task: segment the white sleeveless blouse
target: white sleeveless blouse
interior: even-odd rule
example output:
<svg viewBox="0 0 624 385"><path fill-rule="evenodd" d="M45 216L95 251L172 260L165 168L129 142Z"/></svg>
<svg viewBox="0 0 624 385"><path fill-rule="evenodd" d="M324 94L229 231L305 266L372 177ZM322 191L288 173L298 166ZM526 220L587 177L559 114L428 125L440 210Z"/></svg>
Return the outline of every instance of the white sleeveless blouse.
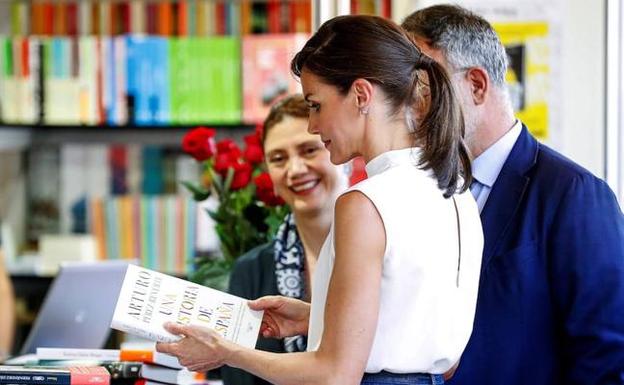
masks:
<svg viewBox="0 0 624 385"><path fill-rule="evenodd" d="M461 241L461 260L459 260L457 216L453 200L444 198L431 171L423 171L416 166L420 154L417 147L383 153L365 165L369 178L348 189L362 192L375 204L386 230L386 248L384 257L377 329L366 369L367 374L384 370L395 373L444 373L458 361L468 341L472 330L478 289L483 242L482 230L477 206L469 191L454 196L459 214ZM322 338L326 297L335 257L333 225L321 250L312 282L312 300L308 340L308 351L318 350Z"/></svg>

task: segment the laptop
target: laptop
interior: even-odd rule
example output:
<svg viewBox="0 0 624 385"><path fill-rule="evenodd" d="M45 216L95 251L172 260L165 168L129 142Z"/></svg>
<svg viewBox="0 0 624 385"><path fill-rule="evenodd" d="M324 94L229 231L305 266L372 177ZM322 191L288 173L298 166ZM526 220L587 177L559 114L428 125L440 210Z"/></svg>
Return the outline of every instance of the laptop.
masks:
<svg viewBox="0 0 624 385"><path fill-rule="evenodd" d="M108 261L95 263L70 263L62 265L47 294L33 326L19 354L23 355L35 353L37 347L84 348L102 348L107 341L110 331L110 324L123 279L128 265L128 261Z"/></svg>

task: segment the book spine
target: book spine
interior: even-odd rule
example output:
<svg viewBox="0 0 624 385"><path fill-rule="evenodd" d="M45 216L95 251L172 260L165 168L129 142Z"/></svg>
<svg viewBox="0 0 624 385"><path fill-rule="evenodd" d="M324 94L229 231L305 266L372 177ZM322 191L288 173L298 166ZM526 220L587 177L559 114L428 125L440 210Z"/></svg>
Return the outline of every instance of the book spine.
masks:
<svg viewBox="0 0 624 385"><path fill-rule="evenodd" d="M115 361L119 360L120 355L120 351L115 349L83 349L61 348L37 348L36 354L38 360L84 360Z"/></svg>
<svg viewBox="0 0 624 385"><path fill-rule="evenodd" d="M71 377L70 373L45 373L29 372L27 369L22 372L18 371L12 371L8 372L0 371L0 384L12 384L29 385L33 384L48 385L71 385Z"/></svg>

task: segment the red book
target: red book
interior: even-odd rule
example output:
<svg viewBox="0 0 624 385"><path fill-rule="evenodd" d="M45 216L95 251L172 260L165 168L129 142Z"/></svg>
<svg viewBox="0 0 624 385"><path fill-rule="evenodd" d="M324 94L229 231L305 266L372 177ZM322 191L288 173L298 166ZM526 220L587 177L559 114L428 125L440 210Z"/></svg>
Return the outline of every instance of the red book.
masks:
<svg viewBox="0 0 624 385"><path fill-rule="evenodd" d="M163 0L158 5L158 21L157 26L159 35L168 36L172 35L172 25L173 27L171 5L168 0Z"/></svg>
<svg viewBox="0 0 624 385"><path fill-rule="evenodd" d="M32 367L10 366L0 366L0 372L5 376L15 378L14 382L20 384L31 384L35 383L48 384L54 383L76 385L110 385L110 375L106 368L102 367L69 367L65 368L53 367Z"/></svg>
<svg viewBox="0 0 624 385"><path fill-rule="evenodd" d="M131 32L131 11L130 4L124 1L118 4L118 17L120 22L119 25L119 33L123 34L127 34Z"/></svg>
<svg viewBox="0 0 624 385"><path fill-rule="evenodd" d="M147 2L146 16L147 20L146 26L146 30L147 34L153 35L157 33L158 6L155 2Z"/></svg>
<svg viewBox="0 0 624 385"><path fill-rule="evenodd" d="M71 385L83 385L87 384L92 385L110 385L110 375L107 369L103 367L88 367L69 367L68 370L70 373Z"/></svg>
<svg viewBox="0 0 624 385"><path fill-rule="evenodd" d="M26 78L29 77L30 73L29 50L29 40L28 38L25 38L21 39L21 73L22 77Z"/></svg>
<svg viewBox="0 0 624 385"><path fill-rule="evenodd" d="M392 1L390 0L382 0L381 11L381 16L387 18L391 18L392 16Z"/></svg>
<svg viewBox="0 0 624 385"><path fill-rule="evenodd" d="M188 36L188 5L186 0L179 0L177 6L177 36Z"/></svg>
<svg viewBox="0 0 624 385"><path fill-rule="evenodd" d="M226 35L226 16L225 5L223 1L217 1L215 8L215 17L216 35Z"/></svg>
<svg viewBox="0 0 624 385"><path fill-rule="evenodd" d="M267 11L268 17L267 15L268 21L268 33L280 33L280 5L279 0L268 0Z"/></svg>
<svg viewBox="0 0 624 385"><path fill-rule="evenodd" d="M52 35L54 32L54 4L50 1L43 4L43 34L48 35Z"/></svg>
<svg viewBox="0 0 624 385"><path fill-rule="evenodd" d="M69 2L71 3L67 3L66 9L67 17L66 15L67 28L67 32L69 36L76 36L78 32L78 27L77 4L73 2Z"/></svg>

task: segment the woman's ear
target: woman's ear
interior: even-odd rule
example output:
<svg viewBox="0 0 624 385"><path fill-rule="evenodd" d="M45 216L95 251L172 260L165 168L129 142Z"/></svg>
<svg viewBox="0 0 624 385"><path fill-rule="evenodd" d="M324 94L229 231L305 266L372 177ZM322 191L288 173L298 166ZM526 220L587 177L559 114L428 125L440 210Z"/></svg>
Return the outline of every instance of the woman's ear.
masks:
<svg viewBox="0 0 624 385"><path fill-rule="evenodd" d="M351 86L351 90L355 98L356 107L359 109L360 114L366 115L369 111L374 91L373 84L367 80L362 78L358 78L353 82Z"/></svg>

